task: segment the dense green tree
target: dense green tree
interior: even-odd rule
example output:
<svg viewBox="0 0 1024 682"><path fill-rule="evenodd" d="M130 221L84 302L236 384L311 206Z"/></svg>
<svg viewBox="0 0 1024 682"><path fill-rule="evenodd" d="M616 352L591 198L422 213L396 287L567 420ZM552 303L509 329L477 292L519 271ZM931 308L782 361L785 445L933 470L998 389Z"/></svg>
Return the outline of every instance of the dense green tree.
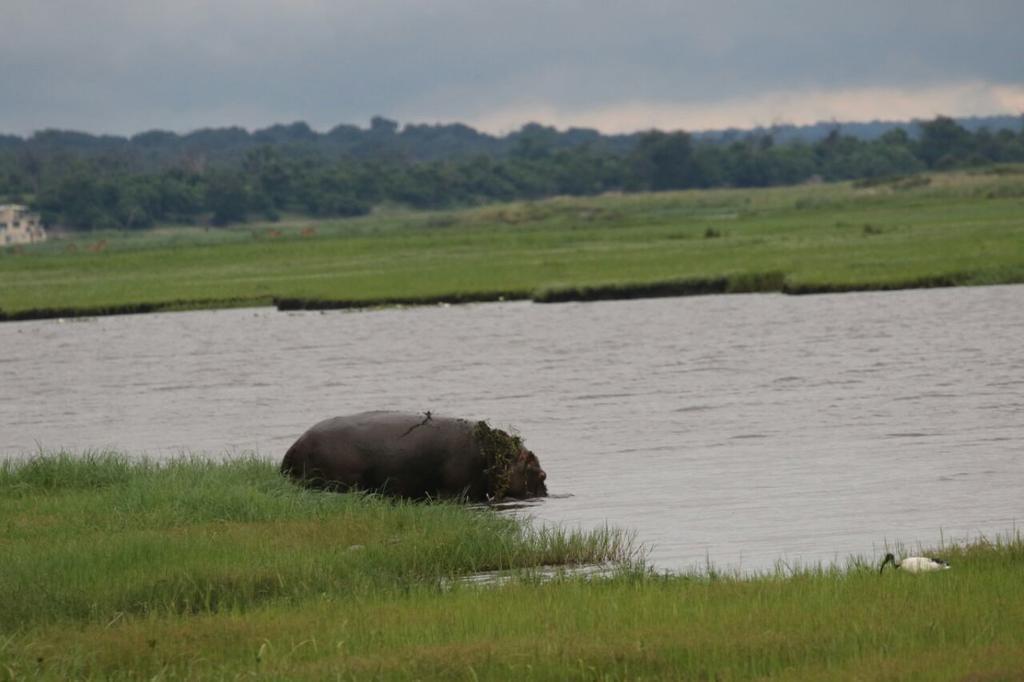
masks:
<svg viewBox="0 0 1024 682"><path fill-rule="evenodd" d="M215 225L222 226L232 222L243 222L247 219L250 199L250 192L244 178L240 173L228 171L219 171L210 174L206 181L206 193L205 200L206 206L212 213L211 222Z"/></svg>
<svg viewBox="0 0 1024 682"><path fill-rule="evenodd" d="M27 139L0 135L0 201L26 200L42 211L46 221L75 229L114 227L134 229L158 223L239 222L253 214L273 218L292 212L318 216L362 215L381 202L396 202L419 208L441 208L499 200L534 199L560 194L587 195L613 190L662 190L723 186L765 186L803 182L815 176L831 180L895 176L932 168L951 168L987 163L1024 162L1024 128L1019 121L994 131L984 128L971 130L944 116L911 129L891 128L872 138L848 134L836 125L817 141L778 141L774 131L734 132L713 137L655 131L626 136L605 136L587 128L563 131L533 123L499 139L460 125L408 126L400 130L397 122L375 116L368 130L343 125L321 135L303 123L275 126L251 133L239 128L199 130L185 135L153 130L129 139L53 130L42 131Z"/></svg>
<svg viewBox="0 0 1024 682"><path fill-rule="evenodd" d="M917 155L928 167L943 168L949 168L964 160L970 153L971 134L954 120L948 117L941 116L931 121L920 124L921 130L921 136L918 145Z"/></svg>
<svg viewBox="0 0 1024 682"><path fill-rule="evenodd" d="M518 158L530 160L546 159L551 157L557 146L558 131L554 128L544 126L535 123L531 123L524 126L516 136L513 149L513 155Z"/></svg>
<svg viewBox="0 0 1024 682"><path fill-rule="evenodd" d="M630 163L631 176L627 185L631 188L657 190L680 189L700 186L698 167L695 162L691 137L686 132L665 133L656 130L642 134L631 156Z"/></svg>

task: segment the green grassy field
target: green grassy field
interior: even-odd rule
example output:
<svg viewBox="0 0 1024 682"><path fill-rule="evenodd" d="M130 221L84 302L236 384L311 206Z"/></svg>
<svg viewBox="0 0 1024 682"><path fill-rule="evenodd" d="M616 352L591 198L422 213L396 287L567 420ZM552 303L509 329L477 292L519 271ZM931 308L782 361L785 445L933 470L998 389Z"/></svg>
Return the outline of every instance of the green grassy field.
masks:
<svg viewBox="0 0 1024 682"><path fill-rule="evenodd" d="M87 234L26 248L0 250L0 310L6 315L57 314L269 304L275 299L351 304L537 297L625 296L650 283L664 284L660 293L712 291L783 290L794 292L1024 282L1024 168L1010 167L967 173L938 174L859 186L850 183L753 190L717 190L555 199L435 213L380 210L365 218L319 222L292 220L222 229L164 228L133 234Z"/></svg>
<svg viewBox="0 0 1024 682"><path fill-rule="evenodd" d="M0 679L595 679L990 680L1021 679L1024 673L1024 544L1020 537L943 549L954 569L931 575L883 574L861 560L840 568L809 568L745 577L715 573L663 576L645 571L627 535L606 529L590 533L541 532L483 509L391 502L377 497L308 492L282 480L271 463L254 459L215 464L202 460L181 460L160 466L109 453L89 456L49 455L0 468ZM528 567L585 564L611 561L621 567L607 578L545 577ZM487 586L459 579L487 569L510 571L511 581Z"/></svg>

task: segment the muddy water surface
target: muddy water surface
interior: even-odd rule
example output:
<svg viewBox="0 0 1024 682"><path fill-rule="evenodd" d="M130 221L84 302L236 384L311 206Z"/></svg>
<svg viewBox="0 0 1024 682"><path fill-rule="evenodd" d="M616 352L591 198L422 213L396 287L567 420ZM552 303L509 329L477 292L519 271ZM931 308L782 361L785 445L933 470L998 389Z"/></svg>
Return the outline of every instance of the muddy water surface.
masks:
<svg viewBox="0 0 1024 682"><path fill-rule="evenodd" d="M537 520L634 528L658 569L683 569L705 563L748 570L770 568L774 562L829 562L880 550L883 542L934 545L944 538L1011 531L1024 515L1024 286L811 296L743 295L555 305L512 303L357 312L291 313L252 309L0 324L0 456L26 456L39 448L116 449L159 457L194 451L219 456L253 450L276 460L305 428L326 417L381 407L488 419L496 426L516 426L542 460L554 496L528 509Z"/></svg>

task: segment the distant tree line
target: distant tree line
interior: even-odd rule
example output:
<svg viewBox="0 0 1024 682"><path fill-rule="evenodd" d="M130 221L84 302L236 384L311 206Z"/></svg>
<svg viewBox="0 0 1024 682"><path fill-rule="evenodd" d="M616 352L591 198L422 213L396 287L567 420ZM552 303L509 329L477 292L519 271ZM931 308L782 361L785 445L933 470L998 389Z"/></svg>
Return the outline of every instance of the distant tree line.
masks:
<svg viewBox="0 0 1024 682"><path fill-rule="evenodd" d="M904 128L892 126L874 139L845 134L839 126L812 142L798 139L779 144L769 131L721 136L653 131L628 135L602 135L586 128L561 131L532 123L505 137L490 136L461 125L405 126L377 117L366 130L344 125L320 135L301 122L250 133L240 128L197 131L186 135L155 131L127 138L45 130L26 139L0 135L0 201L26 202L41 212L46 223L75 229L144 228L159 223L210 223L216 225L295 214L323 217L363 215L385 201L420 208L443 208L487 202L564 195L591 195L613 190L639 191L718 187L759 187L799 183L815 177L827 180L874 178L1003 162L1024 162L1024 128L1020 125L993 130L983 126L972 130L945 116Z"/></svg>

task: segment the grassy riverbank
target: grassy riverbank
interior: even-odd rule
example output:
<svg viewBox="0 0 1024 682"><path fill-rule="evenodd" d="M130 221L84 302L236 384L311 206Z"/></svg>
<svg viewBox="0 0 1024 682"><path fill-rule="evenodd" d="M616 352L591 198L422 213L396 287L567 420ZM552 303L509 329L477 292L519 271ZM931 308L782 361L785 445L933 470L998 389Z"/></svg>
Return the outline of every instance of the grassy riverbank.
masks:
<svg viewBox="0 0 1024 682"><path fill-rule="evenodd" d="M178 679L254 677L258 679L445 678L464 679L752 679L770 675L786 679L1016 679L1024 673L1024 543L1018 538L945 550L955 569L932 575L877 574L875 567L854 562L843 570L808 570L741 579L717 574L657 577L628 562L637 557L626 537L611 530L588 533L535 532L490 512L443 504L422 505L304 491L279 478L271 463L247 459L218 465L196 459L167 465L135 464L116 454L79 460L56 455L0 469L0 678ZM476 571L610 561L628 564L613 578L536 580L528 570L509 583L482 587L458 579Z"/></svg>
<svg viewBox="0 0 1024 682"><path fill-rule="evenodd" d="M290 306L338 307L387 303L529 298L558 300L740 291L805 292L1023 282L1024 274L1024 168L1012 167L969 173L936 174L857 186L849 183L752 190L717 190L555 199L437 213L382 211L365 218L328 222L286 221L225 229L165 228L130 234L88 234L23 249L0 249L0 311L9 318L266 304L279 300Z"/></svg>

